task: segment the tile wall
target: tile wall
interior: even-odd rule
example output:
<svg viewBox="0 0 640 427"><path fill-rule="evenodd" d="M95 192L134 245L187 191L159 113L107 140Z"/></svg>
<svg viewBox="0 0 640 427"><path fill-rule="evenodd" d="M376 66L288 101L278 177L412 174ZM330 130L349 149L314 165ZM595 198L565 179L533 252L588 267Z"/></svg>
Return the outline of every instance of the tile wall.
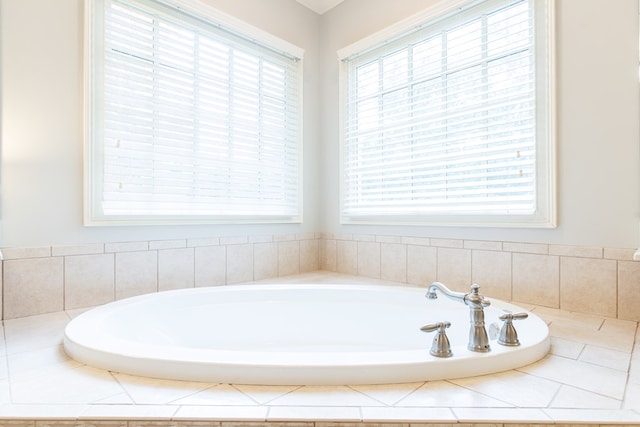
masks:
<svg viewBox="0 0 640 427"><path fill-rule="evenodd" d="M437 280L458 291L467 291L471 282L481 285L481 292L490 297L627 320L640 321L640 262L633 261L634 249L588 247L492 241L479 241L368 235L339 235L321 234L320 266L323 270L419 285L423 285Z"/></svg>
<svg viewBox="0 0 640 427"><path fill-rule="evenodd" d="M481 286L481 292L490 297L640 322L640 262L633 261L634 249L587 247L492 241L479 241L371 235L340 235L325 233L280 235L228 237L184 240L128 242L30 248L3 248L3 318L7 319L93 306L140 294L172 289L230 284L322 270L424 286L437 279L457 291L466 291L473 281Z"/></svg>
<svg viewBox="0 0 640 427"><path fill-rule="evenodd" d="M3 319L8 319L94 306L129 297L151 292L192 287L224 285L315 271L319 269L319 234L310 234L227 237L205 239L131 242L25 248L3 248Z"/></svg>

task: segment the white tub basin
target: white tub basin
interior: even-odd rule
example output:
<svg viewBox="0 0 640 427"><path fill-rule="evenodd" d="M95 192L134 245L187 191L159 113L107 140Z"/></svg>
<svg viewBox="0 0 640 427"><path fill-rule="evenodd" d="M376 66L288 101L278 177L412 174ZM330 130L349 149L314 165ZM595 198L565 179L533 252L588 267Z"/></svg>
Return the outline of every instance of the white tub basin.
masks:
<svg viewBox="0 0 640 427"><path fill-rule="evenodd" d="M548 325L530 312L528 318L515 323L521 343L519 347L505 347L492 340L489 353L475 353L467 350L469 326L469 308L459 302L440 297L436 300L425 299L425 288L395 286L287 284L283 285L247 285L200 288L156 293L122 300L93 309L72 320L65 330L64 348L72 358L95 367L130 374L170 379L242 384L293 385L329 385L398 383L472 376L512 369L537 361L549 351ZM438 358L428 354L434 335L420 332L421 325L448 320L452 325L447 332L454 354L449 358ZM518 313L524 309L492 299L492 305L484 310L487 325L497 321L504 308Z"/></svg>

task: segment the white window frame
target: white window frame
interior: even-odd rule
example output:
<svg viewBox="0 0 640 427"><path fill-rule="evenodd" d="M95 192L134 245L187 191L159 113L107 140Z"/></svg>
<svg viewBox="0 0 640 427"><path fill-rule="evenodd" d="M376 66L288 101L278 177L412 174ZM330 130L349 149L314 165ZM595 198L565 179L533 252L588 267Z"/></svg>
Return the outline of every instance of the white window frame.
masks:
<svg viewBox="0 0 640 427"><path fill-rule="evenodd" d="M475 5L491 2L494 0L443 0L426 10L338 51L338 59L340 64L340 219L342 224L373 224L496 227L549 228L556 227L556 143L555 124L556 104L554 83L555 79L555 0L534 0L536 31L536 84L538 92L536 98L536 208L533 213L513 215L501 213L496 214L454 213L442 214L422 213L414 214L392 213L388 214L374 213L354 213L345 212L345 200L347 188L345 182L347 157L345 150L348 93L349 87L349 59L363 55L370 55L372 51L402 46L402 40L404 36L439 21L444 17L464 12Z"/></svg>
<svg viewBox="0 0 640 427"><path fill-rule="evenodd" d="M95 126L96 120L101 120L103 98L102 87L102 74L100 70L104 62L104 26L102 14L103 0L85 0L85 102L84 183L84 223L88 226L178 224L225 224L248 223L301 223L303 202L302 163L302 123L303 49L248 24L196 0L140 0L144 3L156 4L173 9L177 16L186 15L212 27L220 28L248 44L258 46L262 49L293 58L297 61L297 102L296 173L295 180L296 203L295 212L278 213L278 212L261 213L259 203L254 204L248 213L211 213L201 214L183 213L161 214L105 214L102 208L104 184L103 180L104 164L104 138L101 132L101 126Z"/></svg>

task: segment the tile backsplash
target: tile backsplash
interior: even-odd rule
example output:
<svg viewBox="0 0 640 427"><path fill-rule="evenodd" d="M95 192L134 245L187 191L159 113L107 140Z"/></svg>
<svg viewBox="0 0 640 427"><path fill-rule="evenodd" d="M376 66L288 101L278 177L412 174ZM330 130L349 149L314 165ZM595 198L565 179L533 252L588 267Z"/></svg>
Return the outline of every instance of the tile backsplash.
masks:
<svg viewBox="0 0 640 427"><path fill-rule="evenodd" d="M204 239L132 242L26 248L3 248L3 318L8 319L53 312L94 306L141 294L181 288L224 285L319 270L319 233L288 235L228 237Z"/></svg>
<svg viewBox="0 0 640 427"><path fill-rule="evenodd" d="M482 292L489 297L627 320L640 321L640 262L633 260L634 249L587 247L532 243L463 240L367 235L339 235L323 233L320 242L320 268L325 270L417 285L425 285L433 281L441 281L451 288L460 291L468 291L470 283L479 283Z"/></svg>
<svg viewBox="0 0 640 427"><path fill-rule="evenodd" d="M231 284L321 270L423 286L437 280L458 291L467 291L471 283L477 283L488 297L640 322L640 262L633 261L634 249L584 247L518 242L483 241L372 235L341 235L326 233L296 234L110 243L29 248L3 248L3 318L7 319L93 306L136 295L173 289Z"/></svg>

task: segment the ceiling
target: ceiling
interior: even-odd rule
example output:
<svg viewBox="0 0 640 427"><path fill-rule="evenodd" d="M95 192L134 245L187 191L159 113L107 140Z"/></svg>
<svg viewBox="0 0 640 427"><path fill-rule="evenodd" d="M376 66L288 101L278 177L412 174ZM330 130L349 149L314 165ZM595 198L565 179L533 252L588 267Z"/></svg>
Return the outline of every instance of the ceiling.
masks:
<svg viewBox="0 0 640 427"><path fill-rule="evenodd" d="M296 0L308 8L321 15L333 8L345 0Z"/></svg>

